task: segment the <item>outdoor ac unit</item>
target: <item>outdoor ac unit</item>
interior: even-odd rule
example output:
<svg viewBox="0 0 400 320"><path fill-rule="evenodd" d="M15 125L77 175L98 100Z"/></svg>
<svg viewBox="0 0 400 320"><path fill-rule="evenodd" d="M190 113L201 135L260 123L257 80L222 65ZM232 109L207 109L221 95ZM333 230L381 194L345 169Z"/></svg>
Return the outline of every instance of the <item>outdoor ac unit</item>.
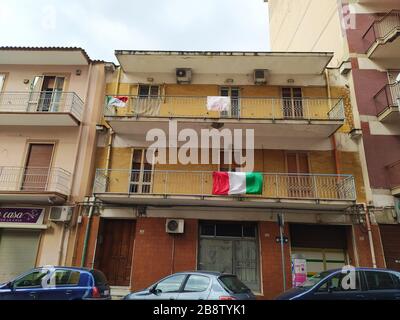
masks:
<svg viewBox="0 0 400 320"><path fill-rule="evenodd" d="M345 75L349 73L351 71L352 67L351 63L350 61L346 61L345 63L344 61L340 67L340 73L341 75Z"/></svg>
<svg viewBox="0 0 400 320"><path fill-rule="evenodd" d="M62 206L58 207L51 207L50 211L49 220L55 222L67 222L71 220L73 212L74 207L66 206Z"/></svg>
<svg viewBox="0 0 400 320"><path fill-rule="evenodd" d="M268 79L269 71L265 69L258 69L254 70L254 83L257 84L266 84Z"/></svg>
<svg viewBox="0 0 400 320"><path fill-rule="evenodd" d="M167 233L176 234L180 234L184 233L184 220L182 219L167 219L166 224L166 231Z"/></svg>
<svg viewBox="0 0 400 320"><path fill-rule="evenodd" d="M189 68L177 68L176 71L177 84L187 84L191 83L192 75L192 70Z"/></svg>

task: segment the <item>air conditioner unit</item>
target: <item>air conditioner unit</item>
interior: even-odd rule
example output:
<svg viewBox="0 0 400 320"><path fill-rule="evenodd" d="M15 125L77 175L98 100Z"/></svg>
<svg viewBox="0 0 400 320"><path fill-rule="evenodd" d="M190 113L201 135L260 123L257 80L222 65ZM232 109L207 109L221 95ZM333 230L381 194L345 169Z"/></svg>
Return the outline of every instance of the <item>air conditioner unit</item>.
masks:
<svg viewBox="0 0 400 320"><path fill-rule="evenodd" d="M258 69L254 70L254 83L257 84L266 84L269 75L269 71L266 69Z"/></svg>
<svg viewBox="0 0 400 320"><path fill-rule="evenodd" d="M49 221L58 222L67 222L71 220L73 212L74 207L68 206L61 206L59 207L51 207L50 211L49 220Z"/></svg>
<svg viewBox="0 0 400 320"><path fill-rule="evenodd" d="M343 62L340 67L340 73L341 75L345 75L349 73L352 69L352 66L350 61L345 61L347 62Z"/></svg>
<svg viewBox="0 0 400 320"><path fill-rule="evenodd" d="M176 234L180 234L184 233L184 220L182 219L167 219L166 224L166 231L167 233Z"/></svg>
<svg viewBox="0 0 400 320"><path fill-rule="evenodd" d="M192 69L188 68L177 68L176 71L176 75L177 83L180 84L187 84L191 83L192 75Z"/></svg>

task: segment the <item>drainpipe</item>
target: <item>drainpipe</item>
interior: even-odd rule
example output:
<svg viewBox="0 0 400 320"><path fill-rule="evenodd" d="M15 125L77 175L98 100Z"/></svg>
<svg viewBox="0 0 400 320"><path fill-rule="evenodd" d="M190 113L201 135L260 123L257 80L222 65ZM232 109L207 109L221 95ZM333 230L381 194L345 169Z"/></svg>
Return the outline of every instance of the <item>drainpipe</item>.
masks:
<svg viewBox="0 0 400 320"><path fill-rule="evenodd" d="M373 268L377 268L376 257L375 252L371 226L369 212L368 206L365 203L364 205L366 222L368 233L369 243L370 247L371 255L372 260Z"/></svg>
<svg viewBox="0 0 400 320"><path fill-rule="evenodd" d="M91 224L94 210L96 199L97 198L93 197L89 208L88 220L85 232L84 244L83 245L81 263L81 267L84 267L87 254L87 251L90 233Z"/></svg>

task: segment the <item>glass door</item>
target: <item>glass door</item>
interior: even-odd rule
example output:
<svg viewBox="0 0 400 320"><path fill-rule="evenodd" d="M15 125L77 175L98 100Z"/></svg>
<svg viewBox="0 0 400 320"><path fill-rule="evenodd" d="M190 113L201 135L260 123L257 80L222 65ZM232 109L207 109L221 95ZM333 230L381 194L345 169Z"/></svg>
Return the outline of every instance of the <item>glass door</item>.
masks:
<svg viewBox="0 0 400 320"><path fill-rule="evenodd" d="M152 164L147 161L146 154L146 149L133 149L132 166L130 182L130 193L145 193L147 194L151 192L152 178L153 175Z"/></svg>
<svg viewBox="0 0 400 320"><path fill-rule="evenodd" d="M44 76L39 103L37 111L44 112L55 112L59 111L63 88L65 79L64 77L50 76Z"/></svg>
<svg viewBox="0 0 400 320"><path fill-rule="evenodd" d="M282 98L283 110L283 114L285 118L303 118L303 106L302 89L300 88L282 88Z"/></svg>
<svg viewBox="0 0 400 320"><path fill-rule="evenodd" d="M222 111L221 113L221 117L230 117L235 118L240 117L240 88L236 87L222 87L220 90L220 95L224 97L231 97L231 109L228 111Z"/></svg>

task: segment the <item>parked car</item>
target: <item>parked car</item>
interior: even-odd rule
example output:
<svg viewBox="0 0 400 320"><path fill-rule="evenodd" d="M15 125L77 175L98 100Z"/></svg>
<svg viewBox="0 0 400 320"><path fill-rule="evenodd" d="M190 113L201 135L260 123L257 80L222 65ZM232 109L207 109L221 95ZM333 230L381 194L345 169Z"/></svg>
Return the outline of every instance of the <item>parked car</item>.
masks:
<svg viewBox="0 0 400 320"><path fill-rule="evenodd" d="M317 274L309 279L299 287L287 291L276 298L276 300L400 300L400 272L383 269L361 268L354 268L352 275L353 277L351 281L349 277L342 269L331 270Z"/></svg>
<svg viewBox="0 0 400 320"><path fill-rule="evenodd" d="M146 289L141 291L132 293L124 297L124 300L201 300L255 300L255 296L249 288L244 284L234 275L215 272L201 272L195 271L193 272L186 272L176 273L160 280Z"/></svg>
<svg viewBox="0 0 400 320"><path fill-rule="evenodd" d="M106 300L111 299L110 292L110 288L104 275L101 271L83 268L65 267L45 267L33 269L26 273L19 276L15 279L7 283L0 285L0 300L94 300Z"/></svg>

